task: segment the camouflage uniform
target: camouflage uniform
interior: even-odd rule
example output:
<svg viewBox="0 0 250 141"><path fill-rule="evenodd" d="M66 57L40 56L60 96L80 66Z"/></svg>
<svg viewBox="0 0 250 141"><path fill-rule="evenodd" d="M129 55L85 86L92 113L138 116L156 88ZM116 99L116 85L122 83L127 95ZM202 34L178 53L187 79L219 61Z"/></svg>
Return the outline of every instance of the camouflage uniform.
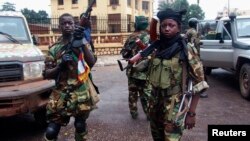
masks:
<svg viewBox="0 0 250 141"><path fill-rule="evenodd" d="M189 28L186 33L186 35L188 42L193 43L197 50L200 55L200 39L198 34L196 30L197 29L191 28Z"/></svg>
<svg viewBox="0 0 250 141"><path fill-rule="evenodd" d="M59 73L55 79L57 82L56 88L52 92L49 101L47 105L47 118L49 122L53 122L60 125L65 126L67 125L69 121L71 116L83 118L84 122L88 117L90 112L93 108L93 105L90 96L89 87L86 81L82 83L78 81L77 76L78 76L77 71L77 65L78 57L75 53L75 51L70 51L69 54L73 57L73 61L67 64L67 69L59 72ZM48 55L45 62L46 64L46 68L52 68L61 63L62 59L61 58L65 51L61 48L65 47L61 39L49 49ZM86 139L87 129L86 132L80 133L75 133L76 140L81 141Z"/></svg>
<svg viewBox="0 0 250 141"><path fill-rule="evenodd" d="M155 141L179 141L182 135L184 128L183 122L184 114L181 115L177 122L174 122L179 108L183 92L182 87L182 80L183 62L180 62L179 59L180 53L177 53L173 58L167 59L153 58L150 64L149 73L149 80L153 87L151 96L152 98L150 101L150 112L149 110L150 118L150 123L152 136ZM200 92L200 90L208 87L207 83L204 81L203 68L198 55L196 49L192 44L188 43L188 62L187 62L189 66L188 75L191 76L194 81L194 85L193 89L196 94ZM154 71L159 65L159 63L162 63L162 66L166 69L162 69L161 74L153 74L156 72ZM159 75L158 79L156 75Z"/></svg>
<svg viewBox="0 0 250 141"><path fill-rule="evenodd" d="M130 112L133 118L136 118L138 113L137 110L138 110L137 105L138 98L140 98L143 109L148 118L148 101L151 91L151 85L148 84L145 71L139 72L141 71L136 71L133 67L129 67L131 68L128 68L126 73L128 78L128 84L129 96L128 100L129 102L129 106ZM136 44L135 42L138 37L145 45L149 42L149 37L148 33L144 31L139 31L141 32L135 32L129 36L129 37L125 43L124 48L130 48L131 50L131 56L133 56L137 54L140 49Z"/></svg>
<svg viewBox="0 0 250 141"><path fill-rule="evenodd" d="M200 56L200 39L199 35L196 30L196 29L191 27L191 28L188 29L186 33L186 37L188 42L195 45L193 46L195 47L197 51L199 56ZM208 97L207 93L202 93L204 94L200 94L201 99L202 98L204 98ZM208 81L207 77L206 76L204 72L205 77L204 75L206 81Z"/></svg>

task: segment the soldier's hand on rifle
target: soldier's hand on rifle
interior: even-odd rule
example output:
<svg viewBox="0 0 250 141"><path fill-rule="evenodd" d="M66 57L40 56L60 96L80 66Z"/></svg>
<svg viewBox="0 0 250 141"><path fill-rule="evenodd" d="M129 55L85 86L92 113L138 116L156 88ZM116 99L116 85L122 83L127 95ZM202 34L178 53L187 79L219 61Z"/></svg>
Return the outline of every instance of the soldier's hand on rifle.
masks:
<svg viewBox="0 0 250 141"><path fill-rule="evenodd" d="M65 62L73 61L73 57L69 54L68 55L67 53L63 55L62 58L62 63L67 63Z"/></svg>
<svg viewBox="0 0 250 141"><path fill-rule="evenodd" d="M74 39L78 40L82 40L84 37L84 31L83 33L84 29L84 28L80 26L76 26L73 34L74 38Z"/></svg>
<svg viewBox="0 0 250 141"><path fill-rule="evenodd" d="M62 59L62 61L59 65L59 69L63 70L66 69L67 63L68 62L73 61L73 57L69 54L64 54L61 59Z"/></svg>
<svg viewBox="0 0 250 141"><path fill-rule="evenodd" d="M142 58L143 57L139 54L141 53L139 53L137 54L131 58L129 59L129 63L132 64L133 64Z"/></svg>
<svg viewBox="0 0 250 141"><path fill-rule="evenodd" d="M85 27L86 28L90 27L90 21L87 17L83 16L81 18L81 26Z"/></svg>

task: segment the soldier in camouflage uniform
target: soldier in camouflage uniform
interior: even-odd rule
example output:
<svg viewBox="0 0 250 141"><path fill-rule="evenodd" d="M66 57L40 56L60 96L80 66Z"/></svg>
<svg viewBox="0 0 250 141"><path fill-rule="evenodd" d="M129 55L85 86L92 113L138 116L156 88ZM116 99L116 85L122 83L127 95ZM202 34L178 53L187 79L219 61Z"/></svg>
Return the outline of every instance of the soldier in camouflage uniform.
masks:
<svg viewBox="0 0 250 141"><path fill-rule="evenodd" d="M200 55L200 38L197 32L197 29L198 19L194 18L190 18L188 21L189 28L186 33L186 35L185 35L188 42L194 45L198 52L199 57ZM200 96L202 98L206 98L208 97L207 93L201 93ZM207 82L207 78L205 75L205 79Z"/></svg>
<svg viewBox="0 0 250 141"><path fill-rule="evenodd" d="M128 82L129 98L128 97L130 113L133 119L136 119L138 115L138 111L137 104L138 98L140 98L143 109L147 117L148 117L148 99L150 95L151 91L151 86L147 84L146 78L146 74L145 70L141 71L137 71L134 67L131 67L127 69L126 73L128 78ZM122 56L127 59L133 56L138 53L141 49L136 43L136 40L140 40L145 46L149 43L149 36L146 30L146 29L148 25L148 20L143 16L137 16L136 18L134 28L135 26L135 31L128 37L121 52Z"/></svg>
<svg viewBox="0 0 250 141"><path fill-rule="evenodd" d="M180 141L184 128L190 129L195 126L195 110L198 103L200 93L209 87L204 79L203 68L196 48L190 43L186 43L184 38L180 34L182 16L186 11L180 11L178 12L171 9L166 9L166 10L158 12L157 16L160 21L160 39L154 42L147 48L129 60L131 64L140 58L148 56L150 53L154 52L154 54L149 65L149 81L152 85L152 94L151 92L152 101L150 101L150 112L149 110L151 131L154 141ZM184 90L185 91L183 83L186 83L187 76L193 80L193 86L194 94L190 107L186 107L181 115L178 111ZM187 113L187 115L184 122L184 114Z"/></svg>
<svg viewBox="0 0 250 141"><path fill-rule="evenodd" d="M85 46L83 38L84 36L81 27L75 27L74 21L72 15L66 13L61 15L59 19L59 27L62 32L62 36L49 50L48 55L45 62L46 66L43 74L45 79L55 79L56 83L56 87L52 91L47 107L47 117L49 123L45 135L45 140L56 140L61 127L62 126L66 126L72 116L75 117L75 141L85 141L87 133L86 121L90 113L94 106L91 100L90 93L89 80L90 82L89 76L91 67L94 65L95 61L94 57L90 50ZM85 69L78 69L83 68Z"/></svg>
<svg viewBox="0 0 250 141"><path fill-rule="evenodd" d="M198 34L196 30L198 22L198 19L194 18L190 18L188 21L189 28L186 33L186 37L188 42L193 43L197 50L200 55L200 40Z"/></svg>

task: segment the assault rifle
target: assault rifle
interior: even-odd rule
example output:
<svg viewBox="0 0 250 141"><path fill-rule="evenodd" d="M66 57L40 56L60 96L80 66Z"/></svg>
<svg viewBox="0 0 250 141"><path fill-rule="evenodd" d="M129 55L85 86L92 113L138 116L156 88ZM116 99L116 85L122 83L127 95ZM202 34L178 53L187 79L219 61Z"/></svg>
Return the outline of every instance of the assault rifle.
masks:
<svg viewBox="0 0 250 141"><path fill-rule="evenodd" d="M158 19L157 17L153 17L151 20L150 25L150 41L151 43L157 40L158 38L157 31L157 27ZM130 67L132 67L132 64L128 64L127 66L123 68L122 64L120 60L116 60L118 61L118 65L119 65L121 71L122 71ZM142 50L143 50L147 47L149 46L147 46L142 44L142 42L138 42L138 39L136 43L141 49ZM127 60L128 62L128 59L120 59L123 60ZM142 65L144 63L143 61ZM146 65L146 62L145 63Z"/></svg>
<svg viewBox="0 0 250 141"><path fill-rule="evenodd" d="M124 68L121 62L121 60L125 60L127 61L130 59L121 59L119 60L117 60L120 70L123 71L133 66L133 64L127 63L129 64L125 67ZM141 49L139 50L143 50L148 47L147 45L143 44L143 43L138 37L135 42L135 44ZM143 63L147 63L144 61L143 60L141 64L140 62L141 67L143 67Z"/></svg>
<svg viewBox="0 0 250 141"><path fill-rule="evenodd" d="M90 20L90 17L93 5L96 3L96 0L92 0L89 5L85 12L86 13L82 13L80 19L80 26L82 26L83 27L86 21L85 21L87 17L87 20ZM95 53L95 49L92 41L92 38L89 43L93 52ZM91 29L91 25L89 25L90 27Z"/></svg>
<svg viewBox="0 0 250 141"><path fill-rule="evenodd" d="M178 112L175 119L175 123L177 123L180 117L180 116L184 114L183 121L184 123L185 121L185 119L190 106L192 101L193 91L193 83L191 79L188 79L187 91L184 92L183 95Z"/></svg>
<svg viewBox="0 0 250 141"><path fill-rule="evenodd" d="M83 16L81 17L80 22L80 26L83 26L85 18L84 20L84 17L88 19L89 21L90 19L90 17L93 5L96 3L96 0L92 0L85 12L86 13L82 13Z"/></svg>

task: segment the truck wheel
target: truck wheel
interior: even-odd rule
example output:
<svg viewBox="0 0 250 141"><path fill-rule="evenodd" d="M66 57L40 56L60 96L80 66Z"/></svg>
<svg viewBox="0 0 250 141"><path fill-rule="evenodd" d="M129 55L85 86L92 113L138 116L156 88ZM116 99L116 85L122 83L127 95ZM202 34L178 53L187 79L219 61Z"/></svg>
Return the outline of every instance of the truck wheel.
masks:
<svg viewBox="0 0 250 141"><path fill-rule="evenodd" d="M204 67L204 71L205 75L210 75L212 71L212 68L208 67Z"/></svg>
<svg viewBox="0 0 250 141"><path fill-rule="evenodd" d="M250 64L244 64L241 68L239 76L239 82L241 94L245 99L250 99Z"/></svg>
<svg viewBox="0 0 250 141"><path fill-rule="evenodd" d="M46 108L42 108L42 109L37 110L39 111L34 112L34 116L36 123L37 121L38 126L43 128L46 127L47 127L46 111Z"/></svg>

